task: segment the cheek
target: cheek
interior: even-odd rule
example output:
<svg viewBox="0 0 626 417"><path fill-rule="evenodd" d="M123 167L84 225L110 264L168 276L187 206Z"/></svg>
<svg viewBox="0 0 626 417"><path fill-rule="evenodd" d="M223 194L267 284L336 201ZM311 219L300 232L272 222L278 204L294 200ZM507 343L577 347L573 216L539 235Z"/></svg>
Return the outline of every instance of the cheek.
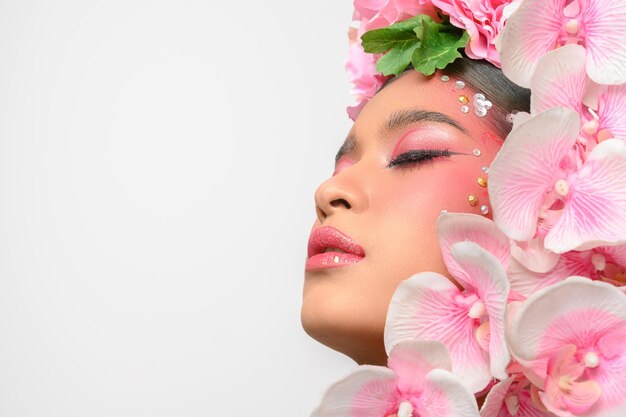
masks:
<svg viewBox="0 0 626 417"><path fill-rule="evenodd" d="M481 167L489 164L490 159L481 157L467 156L458 156L448 160L440 160L431 165L412 169L400 174L396 174L383 189L376 204L377 211L401 218L420 229L424 229L423 224L430 222L434 222L441 211L446 210L450 212L465 212L481 214L480 208L481 204L488 204L488 195L487 188L480 185L479 178L488 181L488 176L482 172ZM470 194L476 202L474 206L470 204Z"/></svg>

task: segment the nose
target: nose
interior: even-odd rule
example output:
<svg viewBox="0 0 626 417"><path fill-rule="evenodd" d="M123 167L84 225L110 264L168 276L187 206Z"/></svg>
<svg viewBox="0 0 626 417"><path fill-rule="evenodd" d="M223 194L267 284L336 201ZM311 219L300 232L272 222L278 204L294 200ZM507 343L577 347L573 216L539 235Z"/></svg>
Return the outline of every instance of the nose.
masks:
<svg viewBox="0 0 626 417"><path fill-rule="evenodd" d="M356 169L352 166L323 182L317 189L315 193L316 212L319 222L323 223L325 219L334 214L342 212L360 213L367 207L367 197L364 186Z"/></svg>

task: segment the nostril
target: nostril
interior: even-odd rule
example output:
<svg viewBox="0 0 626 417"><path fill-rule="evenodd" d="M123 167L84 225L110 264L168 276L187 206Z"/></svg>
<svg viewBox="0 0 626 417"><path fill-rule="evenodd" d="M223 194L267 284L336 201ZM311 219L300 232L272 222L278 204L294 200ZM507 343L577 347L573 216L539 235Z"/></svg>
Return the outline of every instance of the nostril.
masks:
<svg viewBox="0 0 626 417"><path fill-rule="evenodd" d="M343 199L338 199L331 201L331 203L330 203L332 207L337 207L343 205L345 208L350 209L351 209L351 205L350 204L347 200Z"/></svg>

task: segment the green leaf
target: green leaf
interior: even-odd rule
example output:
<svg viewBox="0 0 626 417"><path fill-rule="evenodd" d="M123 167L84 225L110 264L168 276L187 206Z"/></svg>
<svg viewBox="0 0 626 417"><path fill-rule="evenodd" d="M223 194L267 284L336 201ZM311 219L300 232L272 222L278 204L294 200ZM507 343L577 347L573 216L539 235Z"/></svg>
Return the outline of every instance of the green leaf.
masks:
<svg viewBox="0 0 626 417"><path fill-rule="evenodd" d="M414 44L420 42L416 34L416 28L421 28L425 19L431 20L429 16L423 15L419 15L410 19L393 24L385 28L377 29L366 32L361 37L363 47L366 53L384 53L395 48L406 49L414 46Z"/></svg>
<svg viewBox="0 0 626 417"><path fill-rule="evenodd" d="M447 65L462 56L458 51L458 49L466 46L469 37L466 31L461 31L448 25L440 24L433 22L424 22L420 48L413 49L411 60L414 68L425 75L432 75L436 69L443 69Z"/></svg>
<svg viewBox="0 0 626 417"><path fill-rule="evenodd" d="M380 58L376 64L376 70L386 76L393 74L394 75L399 75L406 69L411 62L412 56L414 52L420 45L416 44L410 47L404 49L396 48L392 49L386 54Z"/></svg>
<svg viewBox="0 0 626 417"><path fill-rule="evenodd" d="M415 29L421 27L425 18L430 19L427 15L419 15L409 19L393 24L385 28L377 29L369 31L362 35L361 39L364 50L369 53L383 53L388 51L393 48L404 48L407 44L411 44L417 41Z"/></svg>

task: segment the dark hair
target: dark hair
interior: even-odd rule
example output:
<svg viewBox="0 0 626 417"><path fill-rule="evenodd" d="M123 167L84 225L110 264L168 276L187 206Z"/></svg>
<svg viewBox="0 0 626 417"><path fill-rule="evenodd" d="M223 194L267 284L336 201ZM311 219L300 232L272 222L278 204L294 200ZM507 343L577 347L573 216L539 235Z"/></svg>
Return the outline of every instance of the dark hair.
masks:
<svg viewBox="0 0 626 417"><path fill-rule="evenodd" d="M507 114L516 111L523 111L528 112L530 108L530 90L517 85L504 76L500 69L483 59L478 60L469 58L462 52L463 57L455 60L441 71L445 74L464 81L473 90L484 93L487 99L493 103L493 107L489 111L487 116L499 133L504 137L510 132L512 125L506 119ZM413 71L413 67L409 67L406 71Z"/></svg>

